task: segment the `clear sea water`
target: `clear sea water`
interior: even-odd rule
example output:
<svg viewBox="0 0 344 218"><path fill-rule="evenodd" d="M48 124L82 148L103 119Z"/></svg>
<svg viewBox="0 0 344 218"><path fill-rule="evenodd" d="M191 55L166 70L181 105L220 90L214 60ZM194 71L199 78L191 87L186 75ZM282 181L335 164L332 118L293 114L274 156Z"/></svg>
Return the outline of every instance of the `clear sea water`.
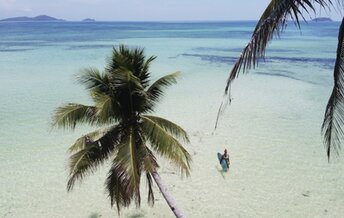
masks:
<svg viewBox="0 0 344 218"><path fill-rule="evenodd" d="M339 23L302 23L302 32L290 24L286 32L269 46L266 60L248 74L240 76L233 86L233 101L220 121L218 129L214 132L214 127L217 111L220 104L229 70L249 39L255 22L205 22L193 23L97 22L93 23L67 22L45 23L0 23L0 217L116 217L118 212L112 209L104 191L103 184L108 164L87 179L71 193L66 193L68 145L92 128L82 126L73 132L52 129L50 125L54 109L64 103L70 102L91 103L85 90L75 82L75 75L84 67L94 67L103 68L113 46L121 44L146 48L146 54L159 56L152 67L153 79L174 71L181 71L183 76L178 85L169 89L156 114L169 118L184 127L191 135L191 144L185 146L193 156L193 170L190 178L181 179L169 163L163 162L160 172L170 190L188 217L342 217L344 213L344 175L343 154L328 164L320 133L320 128L327 100L332 88L332 79ZM152 209L143 200L141 210L134 207L123 210L122 217L173 217L161 195L156 191L157 203ZM225 148L229 148L232 164L229 174L220 174L215 154Z"/></svg>

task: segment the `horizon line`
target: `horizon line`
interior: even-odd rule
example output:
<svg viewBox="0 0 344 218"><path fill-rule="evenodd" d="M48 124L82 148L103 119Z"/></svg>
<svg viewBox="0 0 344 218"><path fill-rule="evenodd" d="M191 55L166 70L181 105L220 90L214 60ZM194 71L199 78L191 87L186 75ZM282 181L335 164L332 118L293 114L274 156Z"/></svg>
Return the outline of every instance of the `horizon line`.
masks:
<svg viewBox="0 0 344 218"><path fill-rule="evenodd" d="M37 21L7 21L3 19L9 19L7 18L2 18L1 17L0 22L82 22L86 23L103 22L121 22L128 23L132 22L139 23L147 22L152 23L202 23L207 22L211 23L222 22L258 22L258 18L257 20L250 20L252 19L244 20L234 20L236 19L230 20L102 20L86 21L82 21L85 19L77 20L64 20L66 19L51 20L43 21L45 20L40 21L36 20ZM313 20L311 19L307 20L300 20L300 22L308 22ZM341 22L341 20L333 20L329 22ZM288 21L293 22L293 19Z"/></svg>
<svg viewBox="0 0 344 218"><path fill-rule="evenodd" d="M41 16L45 16L56 19L57 20L38 21L40 20L32 21L35 22L139 22L147 22L168 23L188 23L207 22L244 22L242 21L251 22L256 22L260 19L207 19L202 19L196 20L198 19L192 20L193 19L187 20L126 20L122 19L116 20L99 20L90 17L82 18L79 20L73 20L75 19L70 20L62 18L57 18L49 15L43 14L35 16L33 16L27 17L29 16L20 16L14 17L0 18L0 21L6 21L7 23L6 19L17 18L21 17L34 18ZM334 22L339 22L342 20L335 20L329 17L323 17L325 16L321 17L316 17L312 19L304 20L299 20L302 22L312 21L313 19L322 18L328 18L332 20ZM31 22L29 21L8 21L11 22ZM94 21L83 21L87 19L90 19ZM291 19L287 21L291 21L294 22Z"/></svg>

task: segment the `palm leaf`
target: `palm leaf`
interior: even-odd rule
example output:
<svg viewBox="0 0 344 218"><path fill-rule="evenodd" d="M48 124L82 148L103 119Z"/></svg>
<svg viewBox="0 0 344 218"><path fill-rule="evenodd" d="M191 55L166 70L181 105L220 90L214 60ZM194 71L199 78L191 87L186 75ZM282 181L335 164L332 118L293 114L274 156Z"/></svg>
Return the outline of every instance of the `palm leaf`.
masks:
<svg viewBox="0 0 344 218"><path fill-rule="evenodd" d="M154 205L155 199L153 189L153 183L151 174L148 172L146 172L147 183L148 189L148 203L152 206Z"/></svg>
<svg viewBox="0 0 344 218"><path fill-rule="evenodd" d="M142 67L140 74L137 76L140 78L142 86L145 88L148 86L150 77L149 69L151 62L155 60L158 57L154 56L150 56L144 63L144 65Z"/></svg>
<svg viewBox="0 0 344 218"><path fill-rule="evenodd" d="M144 54L144 48L136 48L130 49L128 46L121 45L117 48L113 47L113 53L112 58L108 60L108 65L107 70L111 75L119 69L126 69L130 71L138 78L139 78L141 83L143 87L147 87L149 82L150 73L149 72L149 67L151 62L156 59L156 56L152 56L147 59Z"/></svg>
<svg viewBox="0 0 344 218"><path fill-rule="evenodd" d="M152 182L150 174L151 172L155 171L158 165L153 154L143 143L144 139L140 134L140 130L136 128L131 127L128 135L124 137L122 143L118 147L112 166L108 174L106 182L106 187L112 206L116 204L119 213L122 206L127 207L134 198L137 206L139 206L141 201L139 185L140 187L140 179L141 171L146 171L146 175L148 184L148 202L153 205L154 201L154 196L152 186Z"/></svg>
<svg viewBox="0 0 344 218"><path fill-rule="evenodd" d="M225 90L225 94L228 94L229 88L234 79L238 76L240 71L244 73L250 69L256 67L259 61L265 57L265 53L267 45L272 39L274 35L279 35L281 31L283 31L286 26L287 19L291 17L296 25L300 27L300 20L299 16L303 18L302 12L304 11L309 14L311 11L315 13L315 4L319 4L322 8L326 8L330 9L333 4L331 0L313 0L315 1L307 0L272 0L264 12L257 24L250 41L244 49L235 63L230 73Z"/></svg>
<svg viewBox="0 0 344 218"><path fill-rule="evenodd" d="M123 67L121 67L114 71L113 75L111 75L111 78L116 89L123 88L127 88L129 84L130 85L134 88L134 87L138 89L143 89L140 79L136 76L134 74L131 70Z"/></svg>
<svg viewBox="0 0 344 218"><path fill-rule="evenodd" d="M118 213L119 214L122 206L125 207L129 206L133 197L133 188L130 186L129 177L127 170L119 163L115 161L117 160L113 160L112 166L109 171L108 174L107 178L105 182L106 190L110 199L111 205L112 207L115 203L116 204Z"/></svg>
<svg viewBox="0 0 344 218"><path fill-rule="evenodd" d="M139 144L143 145L138 147L138 155L140 158L142 163L141 170L142 170L146 171L146 175L148 190L148 202L152 207L154 204L155 198L154 198L152 178L151 173L156 172L156 171L159 166L153 153L145 144L146 140L144 136L142 134L142 129L138 129L137 133L138 143Z"/></svg>
<svg viewBox="0 0 344 218"><path fill-rule="evenodd" d="M91 94L96 106L97 110L96 117L97 115L97 120L99 124L107 124L113 122L115 122L119 120L118 118L121 114L120 109L117 103L117 102L112 101L114 100L110 95L101 93L96 91L92 91Z"/></svg>
<svg viewBox="0 0 344 218"><path fill-rule="evenodd" d="M79 140L78 144L72 145L71 151L78 151L70 156L69 162L70 174L69 179L67 185L67 190L70 191L73 187L76 180L81 180L87 175L97 169L97 167L107 159L117 144L118 144L122 129L121 126L116 126L107 131L104 135L102 132L94 132L87 135L91 136L103 134L103 136L96 140L87 142L86 140Z"/></svg>
<svg viewBox="0 0 344 218"><path fill-rule="evenodd" d="M78 75L77 80L80 84L85 85L87 89L92 90L94 90L100 93L109 94L111 85L110 84L109 78L107 74L103 74L98 70L94 68L86 68L81 71L80 75Z"/></svg>
<svg viewBox="0 0 344 218"><path fill-rule="evenodd" d="M133 113L142 113L147 112L151 110L148 100L147 95L141 83L140 79L133 74L130 70L124 69L119 69L116 73L112 75L112 83L115 90L115 96L117 100L122 112L121 116L127 117L128 116L132 116Z"/></svg>
<svg viewBox="0 0 344 218"><path fill-rule="evenodd" d="M106 185L109 197L110 197L112 207L115 203L119 213L121 205L125 207L129 205L134 198L137 206L139 206L141 201L140 192L140 176L141 174L140 169L141 169L139 160L140 158L137 154L137 148L135 135L131 126L126 136L122 138L121 142L118 146L117 152L114 159L106 181Z"/></svg>
<svg viewBox="0 0 344 218"><path fill-rule="evenodd" d="M164 88L165 88L173 84L175 84L177 83L177 79L180 75L180 72L176 72L162 77L154 82L146 91L149 98L153 103L155 103L159 101L163 94Z"/></svg>
<svg viewBox="0 0 344 218"><path fill-rule="evenodd" d="M52 125L57 127L60 128L69 128L74 129L77 123L84 123L93 124L97 121L96 114L97 112L96 107L83 105L81 104L69 103L56 109L53 118L53 123Z"/></svg>
<svg viewBox="0 0 344 218"><path fill-rule="evenodd" d="M155 124L160 126L166 131L173 136L181 139L188 143L190 142L189 139L187 132L178 125L170 121L160 117L148 115L144 115L142 116L150 120L155 123Z"/></svg>
<svg viewBox="0 0 344 218"><path fill-rule="evenodd" d="M142 129L145 135L150 143L152 148L160 155L169 159L179 168L182 175L185 174L188 176L190 172L190 168L191 156L182 145L161 126L152 120L147 117L142 117Z"/></svg>
<svg viewBox="0 0 344 218"><path fill-rule="evenodd" d="M111 129L105 129L103 130L99 130L92 132L89 133L77 139L74 144L70 146L68 150L70 153L77 152L86 148L86 145L88 145L89 141L96 141L100 139L106 132L110 130Z"/></svg>
<svg viewBox="0 0 344 218"><path fill-rule="evenodd" d="M343 143L344 132L342 127L344 126L344 18L340 28L338 39L338 44L336 61L334 71L334 87L326 108L324 119L322 127L322 131L324 136L324 141L327 152L328 159L330 160L331 150L334 150L338 155L338 151L340 148L341 143Z"/></svg>
<svg viewBox="0 0 344 218"><path fill-rule="evenodd" d="M132 190L132 194L138 206L140 203L140 195L139 190L141 170L140 156L138 154L138 147L136 134L135 134L132 126L127 128L128 131L126 135L122 140L121 144L118 147L118 151L116 155L115 160L126 172L128 182L128 186Z"/></svg>

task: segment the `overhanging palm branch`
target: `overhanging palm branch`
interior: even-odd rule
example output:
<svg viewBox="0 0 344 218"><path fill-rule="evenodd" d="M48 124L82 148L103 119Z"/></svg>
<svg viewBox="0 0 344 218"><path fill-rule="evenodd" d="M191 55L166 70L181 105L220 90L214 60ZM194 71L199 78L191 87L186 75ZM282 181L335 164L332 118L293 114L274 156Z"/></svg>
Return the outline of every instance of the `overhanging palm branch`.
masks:
<svg viewBox="0 0 344 218"><path fill-rule="evenodd" d="M229 87L235 78L239 75L240 71L244 73L250 69L256 67L259 61L264 58L267 45L272 39L274 35L279 35L283 31L286 26L287 19L291 18L298 27L300 27L300 17L304 18L302 14L304 12L308 13L315 12L315 4L319 4L322 8L326 8L330 10L333 5L333 0L272 0L266 9L258 22L250 40L233 66L229 76L225 90L228 95Z"/></svg>
<svg viewBox="0 0 344 218"><path fill-rule="evenodd" d="M260 60L265 58L265 53L268 43L273 39L274 35L278 35L285 29L287 21L290 17L296 25L296 26L300 28L300 18L304 19L303 13L309 14L312 13L316 13L315 9L317 5L324 9L330 10L333 8L341 10L343 3L341 0L272 0L266 9L258 22L249 42L243 50L230 72L225 89L225 95L229 95L229 102L231 102L231 98L230 87L232 83L238 76L240 72L247 73L250 68L255 68ZM328 103L322 128L324 135L325 146L326 146L328 158L330 158L331 147L337 151L341 142L340 137L344 135L341 126L343 124L341 116L344 116L343 109L340 105L342 94L344 92L340 70L339 66L335 68L335 86ZM222 103L219 109L218 115L215 126L216 127L220 116L228 104ZM336 65L340 64L337 57Z"/></svg>
<svg viewBox="0 0 344 218"><path fill-rule="evenodd" d="M330 160L331 150L334 150L337 154L340 146L344 139L344 133L343 129L344 123L344 18L340 28L338 39L338 44L336 61L334 71L334 87L326 108L324 120L322 127L322 131L324 135L324 140L327 152L328 159Z"/></svg>

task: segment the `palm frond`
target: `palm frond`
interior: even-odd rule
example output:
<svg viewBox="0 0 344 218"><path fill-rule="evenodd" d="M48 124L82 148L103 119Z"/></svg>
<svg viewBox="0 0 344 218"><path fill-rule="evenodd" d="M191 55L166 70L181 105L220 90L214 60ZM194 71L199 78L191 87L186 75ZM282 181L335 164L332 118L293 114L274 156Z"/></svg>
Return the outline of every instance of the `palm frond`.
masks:
<svg viewBox="0 0 344 218"><path fill-rule="evenodd" d="M134 152L130 153L130 150L135 150L134 138L133 140L134 135L132 131L132 127L126 129L123 131L128 132L122 138L115 155L105 183L106 189L111 202L111 206L116 205L118 213L119 215L121 207L126 207L130 205L132 200L135 198L137 205L140 201L139 182L138 184L140 175L137 174L138 170L138 166L134 158L135 156ZM134 157L132 156L134 153Z"/></svg>
<svg viewBox="0 0 344 218"><path fill-rule="evenodd" d="M142 160L142 170L143 170L150 173L155 172L159 167L158 163L157 162L156 158L151 150L145 145L139 147L139 154Z"/></svg>
<svg viewBox="0 0 344 218"><path fill-rule="evenodd" d="M119 212L121 206L128 206L131 202L134 199L137 206L139 206L141 201L140 190L140 178L141 174L140 157L137 153L137 147L135 135L131 126L128 131L126 136L122 138L121 142L118 146L117 152L114 159L106 181L106 185L109 197L110 197L112 207L115 203Z"/></svg>
<svg viewBox="0 0 344 218"><path fill-rule="evenodd" d="M228 94L229 88L234 79L238 76L240 71L244 73L250 69L256 67L260 59L264 59L267 45L272 39L274 35L279 35L281 31L283 31L286 26L287 21L289 17L293 19L296 25L300 27L300 17L304 18L302 14L304 12L308 13L315 12L315 4L317 4L324 8L330 9L333 5L332 0L272 0L266 9L258 22L250 40L235 63L230 73L225 90L225 94Z"/></svg>
<svg viewBox="0 0 344 218"><path fill-rule="evenodd" d="M133 87L141 89L143 89L142 85L141 84L140 78L139 78L136 76L134 74L131 70L126 68L121 67L116 70L116 71L115 70L113 75L111 75L111 78L116 89L123 88L127 88L129 84L130 85Z"/></svg>
<svg viewBox="0 0 344 218"><path fill-rule="evenodd" d="M90 132L85 135L84 135L76 140L75 143L68 148L68 152L71 153L77 152L81 150L86 148L86 144L87 146L90 142L92 143L97 141L99 143L104 144L111 143L111 141L105 141L111 139L108 137L104 137L105 134L113 129L115 127L107 127L109 128L104 128L91 132ZM119 125L117 128L117 131L119 131Z"/></svg>
<svg viewBox="0 0 344 218"><path fill-rule="evenodd" d="M103 130L98 130L88 133L85 135L77 139L74 144L69 147L68 152L72 153L77 152L86 148L86 145L88 145L90 141L96 141L101 138L104 134L110 130L111 129L101 129Z"/></svg>
<svg viewBox="0 0 344 218"><path fill-rule="evenodd" d="M142 129L139 128L137 132L137 136L138 142L141 146L138 147L138 155L141 159L142 165L140 168L142 171L146 171L146 176L148 188L148 202L152 207L154 204L155 198L154 198L152 178L151 173L156 172L159 166L153 153L145 144L146 140L143 134Z"/></svg>
<svg viewBox="0 0 344 218"><path fill-rule="evenodd" d="M181 144L162 127L152 120L147 117L142 117L142 129L145 135L149 141L153 149L160 155L167 158L173 162L180 170L181 174L189 175L190 171L191 156Z"/></svg>
<svg viewBox="0 0 344 218"><path fill-rule="evenodd" d="M97 119L96 115L97 111L96 107L83 105L81 104L69 103L56 109L53 118L53 123L52 125L57 127L60 128L69 128L74 129L77 123L81 123L94 124L97 120Z"/></svg>
<svg viewBox="0 0 344 218"><path fill-rule="evenodd" d="M170 121L160 117L148 115L141 115L144 117L150 120L155 123L155 124L160 126L166 131L174 137L182 139L185 142L190 143L189 138L187 133L183 128L176 124Z"/></svg>
<svg viewBox="0 0 344 218"><path fill-rule="evenodd" d="M152 206L154 205L155 199L153 189L153 183L151 174L148 172L146 172L147 183L148 189L148 203Z"/></svg>
<svg viewBox="0 0 344 218"><path fill-rule="evenodd" d="M118 214L120 214L120 210L122 206L127 208L130 204L134 194L133 189L130 185L128 172L127 172L126 168L119 163L114 160L108 174L107 178L105 182L106 190L110 199L111 205L113 207L116 203Z"/></svg>
<svg viewBox="0 0 344 218"><path fill-rule="evenodd" d="M162 77L154 82L146 91L149 98L153 103L158 102L159 100L162 96L165 88L173 84L175 84L177 83L177 79L180 75L180 72L176 72Z"/></svg>
<svg viewBox="0 0 344 218"><path fill-rule="evenodd" d="M100 93L109 94L110 90L110 83L108 75L100 72L100 71L94 68L86 68L80 71L82 72L77 76L77 80L80 84L85 85L87 89L92 90L94 90Z"/></svg>
<svg viewBox="0 0 344 218"><path fill-rule="evenodd" d="M96 117L97 115L97 122L100 124L107 124L115 121L115 122L119 120L118 118L121 114L120 109L117 103L117 102L112 101L114 100L110 95L101 93L96 91L92 91L91 94L96 106L97 110Z"/></svg>
<svg viewBox="0 0 344 218"><path fill-rule="evenodd" d="M150 56L144 63L144 64L139 75L137 76L140 78L142 86L145 88L149 85L150 74L149 69L151 62L152 62L158 57L154 56Z"/></svg>
<svg viewBox="0 0 344 218"><path fill-rule="evenodd" d="M120 68L129 70L130 71L137 77L141 80L143 84L148 81L149 75L148 69L149 65L149 63L155 59L154 55L146 60L146 58L144 54L144 49L142 48L130 48L127 46L123 45L119 45L119 47L118 48L114 47L113 49L112 56L108 61L107 71L111 74L113 73Z"/></svg>
<svg viewBox="0 0 344 218"><path fill-rule="evenodd" d="M148 100L147 95L141 83L141 80L130 71L126 69L119 69L116 73L112 75L112 83L116 93L116 99L120 106L124 116L130 116L134 113L142 113L146 112L151 111L151 108Z"/></svg>
<svg viewBox="0 0 344 218"><path fill-rule="evenodd" d="M344 133L343 129L344 123L344 18L340 28L338 39L338 44L336 61L334 71L334 87L326 108L324 119L322 127L322 132L324 136L324 141L327 153L328 159L330 161L331 150L334 150L338 155L338 151L341 147L340 146L344 141Z"/></svg>
<svg viewBox="0 0 344 218"><path fill-rule="evenodd" d="M96 133L94 132L87 135L90 136L99 135L104 134L100 138L94 141L90 138L87 140L79 140L78 145L75 144L69 149L76 152L70 156L69 161L70 176L67 185L67 189L68 191L72 190L76 180L81 180L87 175L97 169L98 166L108 159L115 147L119 142L121 134L122 127L118 125L113 127L105 133L100 132Z"/></svg>

